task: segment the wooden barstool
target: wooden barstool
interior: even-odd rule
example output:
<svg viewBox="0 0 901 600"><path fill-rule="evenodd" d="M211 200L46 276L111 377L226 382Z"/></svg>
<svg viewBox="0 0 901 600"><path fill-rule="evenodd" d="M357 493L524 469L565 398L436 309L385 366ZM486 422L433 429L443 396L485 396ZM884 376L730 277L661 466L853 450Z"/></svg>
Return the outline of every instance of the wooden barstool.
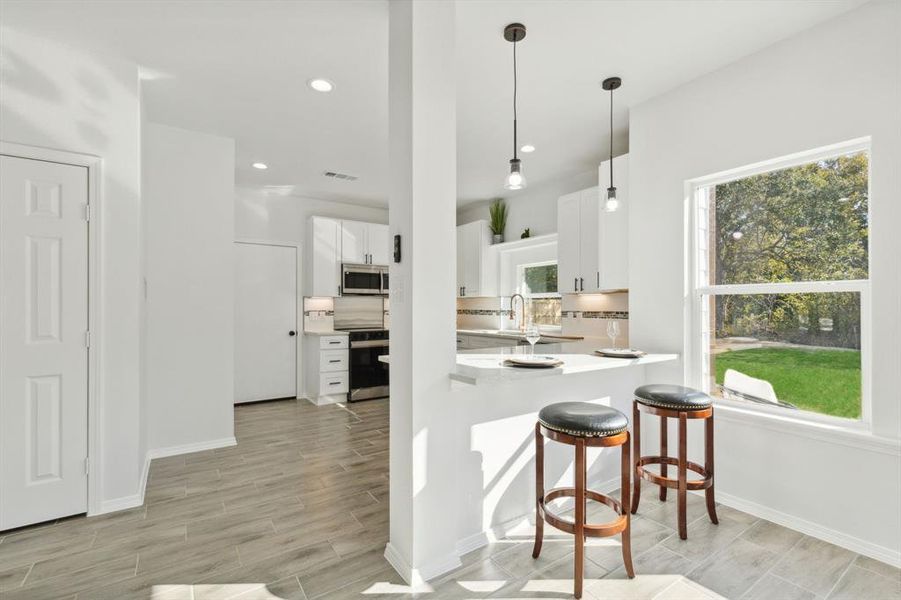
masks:
<svg viewBox="0 0 901 600"><path fill-rule="evenodd" d="M631 467L628 425L628 419L623 413L609 407L583 402L564 402L547 406L540 411L535 430L536 456L536 533L532 558L538 558L542 547L544 521L560 530L574 535L575 546L574 569L574 597L582 597L585 536L606 537L621 534L624 565L629 578L634 578L630 545L630 473ZM587 488L586 449L590 447L621 446L621 502ZM544 437L575 447L575 487L544 490ZM619 515L615 520L601 524L586 524L586 507L588 499L608 505ZM575 522L566 521L548 510L546 503L560 497L573 497L575 501Z"/></svg>
<svg viewBox="0 0 901 600"><path fill-rule="evenodd" d="M634 393L633 409L634 453L634 487L631 510L632 515L637 512L640 499L640 486L642 478L660 486L659 499L666 502L667 487L677 489L678 528L680 539L687 539L686 504L688 490L705 490L707 512L712 523L718 524L714 495L714 448L713 443L714 425L712 399L705 393L682 386L666 384L653 384L638 387ZM660 456L641 456L640 445L640 412L660 416ZM705 466L687 460L687 419L705 419ZM679 446L677 459L668 455L667 440L667 418L679 419ZM677 466L677 478L667 477L667 465ZM660 464L660 475L649 471L643 467L650 464ZM690 470L701 475L701 479L688 481L686 473Z"/></svg>

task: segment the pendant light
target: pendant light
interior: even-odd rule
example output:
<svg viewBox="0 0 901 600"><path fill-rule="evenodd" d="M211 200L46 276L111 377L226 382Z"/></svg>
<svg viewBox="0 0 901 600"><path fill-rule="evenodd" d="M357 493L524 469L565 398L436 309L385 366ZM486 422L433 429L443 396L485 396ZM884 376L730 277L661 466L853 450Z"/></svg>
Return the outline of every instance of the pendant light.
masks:
<svg viewBox="0 0 901 600"><path fill-rule="evenodd" d="M513 158L509 161L510 167L509 173L505 179L504 188L511 190L517 190L526 187L526 180L522 172L522 166L517 154L518 150L517 137L517 77L516 48L517 42L521 41L526 36L526 30L525 26L519 23L513 23L506 26L504 30L504 38L513 44L513 149Z"/></svg>
<svg viewBox="0 0 901 600"><path fill-rule="evenodd" d="M619 207L620 201L617 199L613 176L613 91L619 88L622 83L621 78L617 77L611 77L606 79L602 83L602 88L610 92L610 140L609 161L610 177L604 209L607 212L615 212Z"/></svg>

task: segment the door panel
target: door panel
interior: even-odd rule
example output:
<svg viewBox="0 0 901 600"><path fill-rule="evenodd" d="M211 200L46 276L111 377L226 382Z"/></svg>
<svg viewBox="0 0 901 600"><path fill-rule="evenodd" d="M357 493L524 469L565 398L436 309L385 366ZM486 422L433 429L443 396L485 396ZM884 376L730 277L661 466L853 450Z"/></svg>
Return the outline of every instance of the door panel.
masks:
<svg viewBox="0 0 901 600"><path fill-rule="evenodd" d="M311 221L312 247L310 266L312 288L309 293L314 296L333 297L339 295L340 280L341 272L340 266L341 258L341 229L340 222L330 219L318 217L313 217Z"/></svg>
<svg viewBox="0 0 901 600"><path fill-rule="evenodd" d="M579 273L580 281L579 291L590 292L598 290L600 278L598 259L599 235L598 218L600 199L597 186L582 191L580 199L580 269Z"/></svg>
<svg viewBox="0 0 901 600"><path fill-rule="evenodd" d="M378 265L389 265L390 261L390 241L389 228L387 225L375 224L369 224L368 241L369 251L371 258L371 264Z"/></svg>
<svg viewBox="0 0 901 600"><path fill-rule="evenodd" d="M367 263L366 256L368 252L367 243L368 224L366 223L351 221L341 221L341 263L363 264Z"/></svg>
<svg viewBox="0 0 901 600"><path fill-rule="evenodd" d="M296 396L297 319L296 248L245 243L235 243L235 403Z"/></svg>
<svg viewBox="0 0 901 600"><path fill-rule="evenodd" d="M580 212L581 196L579 191L560 197L558 201L558 290L561 294L566 293L572 293L578 291L577 285L581 270L580 245Z"/></svg>
<svg viewBox="0 0 901 600"><path fill-rule="evenodd" d="M0 305L0 530L85 512L87 508L87 446L88 350L85 343L88 324L88 224L85 219L88 183L87 168L2 155L0 163L0 293L4 301Z"/></svg>

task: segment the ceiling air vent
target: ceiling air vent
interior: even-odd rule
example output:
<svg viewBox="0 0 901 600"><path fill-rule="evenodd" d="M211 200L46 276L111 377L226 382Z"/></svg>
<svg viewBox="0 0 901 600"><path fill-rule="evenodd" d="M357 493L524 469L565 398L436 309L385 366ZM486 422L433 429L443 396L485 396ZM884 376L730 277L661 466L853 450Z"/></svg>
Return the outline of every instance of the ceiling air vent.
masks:
<svg viewBox="0 0 901 600"><path fill-rule="evenodd" d="M350 181L355 181L359 177L343 173L330 171L327 171L322 174L327 177L339 180Z"/></svg>

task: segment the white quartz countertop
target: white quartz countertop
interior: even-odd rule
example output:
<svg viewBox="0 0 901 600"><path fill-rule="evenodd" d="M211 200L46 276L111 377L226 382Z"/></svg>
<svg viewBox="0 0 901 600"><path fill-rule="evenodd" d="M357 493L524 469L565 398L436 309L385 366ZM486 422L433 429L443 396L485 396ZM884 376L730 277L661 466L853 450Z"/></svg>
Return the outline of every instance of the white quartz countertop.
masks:
<svg viewBox="0 0 901 600"><path fill-rule="evenodd" d="M525 333L517 330L493 330L481 329L471 330L457 329L456 334L461 335L483 337L501 339L507 339L525 341ZM555 341L575 341L585 339L580 336L571 336L542 332L540 342L548 343Z"/></svg>
<svg viewBox="0 0 901 600"><path fill-rule="evenodd" d="M627 359L605 357L596 355L593 351L603 346L598 340L584 340L584 341L536 346L535 353L542 356L551 356L564 362L560 367L546 369L522 368L504 366L504 362L511 354L529 354L529 347L516 347L510 348L466 350L458 351L455 371L450 374L452 380L472 385L492 384L533 378L562 376L673 361L678 359L678 354L647 354L641 358Z"/></svg>
<svg viewBox="0 0 901 600"><path fill-rule="evenodd" d="M327 336L348 335L348 331L323 330L325 331L306 331L302 332L306 335L315 336Z"/></svg>

